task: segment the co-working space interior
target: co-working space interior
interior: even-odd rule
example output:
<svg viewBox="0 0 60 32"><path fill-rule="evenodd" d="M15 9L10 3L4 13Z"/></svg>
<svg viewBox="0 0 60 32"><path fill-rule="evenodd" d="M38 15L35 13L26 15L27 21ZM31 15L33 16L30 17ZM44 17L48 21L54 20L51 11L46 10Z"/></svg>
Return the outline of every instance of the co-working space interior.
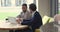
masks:
<svg viewBox="0 0 60 32"><path fill-rule="evenodd" d="M60 0L0 0L0 20L6 20L4 19L8 17L12 16L10 17L15 17L21 13L22 9L21 7L23 3L26 3L28 6L29 7L29 4L33 3L36 4L37 8L37 10L40 14L42 17L42 19L43 25L50 22L54 21L54 17L53 19L54 15L55 15L60 13ZM9 32L9 30L0 30L0 32ZM49 20L48 22L48 18L52 18ZM29 8L27 9L29 10ZM38 30L40 29L36 29ZM37 32L38 32L39 31L37 31Z"/></svg>

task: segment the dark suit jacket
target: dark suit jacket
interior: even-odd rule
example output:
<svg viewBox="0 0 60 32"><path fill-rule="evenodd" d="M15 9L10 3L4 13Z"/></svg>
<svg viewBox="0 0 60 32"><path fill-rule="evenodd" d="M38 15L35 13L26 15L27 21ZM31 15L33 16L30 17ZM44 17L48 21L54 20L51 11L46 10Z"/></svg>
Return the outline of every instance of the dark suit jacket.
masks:
<svg viewBox="0 0 60 32"><path fill-rule="evenodd" d="M34 15L31 19L27 20L22 20L24 21L20 24L25 25L27 25L31 27L32 29L36 29L40 27L42 24L42 19L39 13L39 12L36 11Z"/></svg>

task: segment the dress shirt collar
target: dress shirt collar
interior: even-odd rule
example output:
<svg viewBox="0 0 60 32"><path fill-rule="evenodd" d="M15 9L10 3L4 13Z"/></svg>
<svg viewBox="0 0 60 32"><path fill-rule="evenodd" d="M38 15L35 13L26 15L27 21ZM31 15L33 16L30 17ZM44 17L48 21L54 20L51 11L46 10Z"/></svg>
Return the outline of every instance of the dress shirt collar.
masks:
<svg viewBox="0 0 60 32"><path fill-rule="evenodd" d="M32 14L32 18L33 16L34 15L36 11L33 11Z"/></svg>

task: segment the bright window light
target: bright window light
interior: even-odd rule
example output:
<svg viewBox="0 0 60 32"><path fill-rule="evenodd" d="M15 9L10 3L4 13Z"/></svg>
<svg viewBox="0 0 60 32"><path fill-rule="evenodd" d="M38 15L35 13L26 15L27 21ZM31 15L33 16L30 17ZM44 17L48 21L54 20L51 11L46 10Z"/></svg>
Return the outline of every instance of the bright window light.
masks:
<svg viewBox="0 0 60 32"><path fill-rule="evenodd" d="M12 16L10 17L15 17L20 14L21 10L22 12L21 6L23 3L27 3L29 5L31 3L33 3L33 0L28 0L30 1L26 0L0 0L0 20L3 20L7 17Z"/></svg>

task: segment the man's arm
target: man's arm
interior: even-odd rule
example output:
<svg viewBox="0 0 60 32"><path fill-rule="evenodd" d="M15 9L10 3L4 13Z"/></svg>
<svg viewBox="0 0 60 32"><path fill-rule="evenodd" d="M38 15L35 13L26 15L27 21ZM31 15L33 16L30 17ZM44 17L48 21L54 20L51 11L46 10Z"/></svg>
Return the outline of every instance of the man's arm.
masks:
<svg viewBox="0 0 60 32"><path fill-rule="evenodd" d="M21 11L21 14L18 15L17 18L21 18L22 13Z"/></svg>
<svg viewBox="0 0 60 32"><path fill-rule="evenodd" d="M30 26L35 29L36 28L37 28L41 27L42 23L42 19L39 13L35 13L33 17L29 20L22 20L24 21L20 24L25 25L26 25Z"/></svg>
<svg viewBox="0 0 60 32"><path fill-rule="evenodd" d="M34 16L35 16L30 19L30 20L23 20L23 22L21 24L23 24L23 25L33 25L33 24L38 22L38 19L39 21L42 21L42 19L41 19L40 15L37 13ZM40 18L39 17L40 17ZM39 19L38 18L39 18ZM40 19L41 19L41 20ZM40 24L41 24L41 23Z"/></svg>

